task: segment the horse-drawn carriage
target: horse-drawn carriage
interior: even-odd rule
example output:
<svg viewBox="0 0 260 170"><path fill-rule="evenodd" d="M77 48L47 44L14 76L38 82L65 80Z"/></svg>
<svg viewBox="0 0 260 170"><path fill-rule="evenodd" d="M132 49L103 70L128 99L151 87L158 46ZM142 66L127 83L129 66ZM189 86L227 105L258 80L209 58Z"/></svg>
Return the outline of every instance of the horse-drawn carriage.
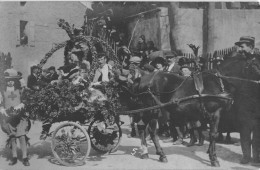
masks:
<svg viewBox="0 0 260 170"><path fill-rule="evenodd" d="M93 59L91 69L88 73L82 92L75 91L75 99L81 101L72 107L77 107L79 103L83 103L83 106L76 109L67 109L64 117L59 119L60 125L56 128L52 134L52 151L54 155L61 164L68 166L73 166L82 165L85 161L90 151L90 145L96 150L103 153L116 151L121 141L122 132L120 127L121 123L118 115L127 115L159 109L165 110L169 112L174 111L182 116L187 115L191 117L191 121L197 120L202 117L206 117L210 125L210 143L208 151L212 166L220 166L216 154L215 141L217 136L218 124L220 119L221 111L228 109L233 100L224 92L231 92L227 81L223 81L221 76L215 72L207 71L199 73L192 78L185 78L174 74L159 72L150 74L143 77L136 82L138 86L133 85L134 93L132 96L139 96L145 104L144 107L129 111L120 111L120 106L116 105L119 99L118 93L115 90L116 86L109 88L105 85L103 86L108 97L107 101L95 102L91 103L88 99L83 97L84 90L88 89L89 85L93 78L95 70L99 67L96 56L97 52L94 44L99 44L107 51L110 58L115 63L113 69L115 71L121 67L117 57L109 44L101 39L92 36L78 35L71 38L73 42L85 43L91 53ZM148 120L144 120L144 124L149 126L151 138L156 146L156 154L160 155L159 161L167 162L167 159L160 146L156 132L157 123L151 113L142 115ZM56 51L66 46L68 41L56 45L50 50L42 60L38 66L41 68L47 61L50 56ZM46 106L52 117L56 117L57 112L53 113L53 109L59 110L63 110L62 105L57 105L58 109ZM55 88L51 92L56 92L56 97L64 93ZM142 146L146 145L145 139L143 131L141 134L142 140ZM55 97L49 104L55 103ZM89 90L84 92L89 94ZM90 112L95 114L88 115ZM72 90L72 95L74 88L74 84Z"/></svg>

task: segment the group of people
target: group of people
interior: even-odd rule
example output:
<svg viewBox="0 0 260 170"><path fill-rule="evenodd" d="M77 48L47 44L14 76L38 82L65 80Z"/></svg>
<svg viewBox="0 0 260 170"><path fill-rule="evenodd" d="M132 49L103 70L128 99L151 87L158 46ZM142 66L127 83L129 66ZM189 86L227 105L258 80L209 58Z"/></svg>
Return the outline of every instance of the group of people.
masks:
<svg viewBox="0 0 260 170"><path fill-rule="evenodd" d="M154 72L161 71L178 74L189 78L192 74L193 69L187 64L179 65L179 58L182 56L178 56L175 52L161 56L157 55L160 53L156 53L157 49L152 41L148 41L146 45L145 36L141 35L139 39L138 43L135 49L132 53L123 46L120 48L125 50L124 53L119 53L118 57L121 62L123 69L118 72L118 77L120 81L126 82L131 85L134 81L136 79L144 75L145 74L149 74ZM184 133L183 128L179 124L175 124L173 128L176 135L172 135L174 138L174 144L181 144L184 136L186 136L182 134ZM170 132L171 126L170 122L165 123L159 122L159 135L167 136L170 137L173 132ZM131 117L132 132L127 136L132 137L136 135L136 131L134 125L133 119ZM204 139L202 136L200 144L203 144ZM153 57L149 54L153 53L158 56ZM193 143L197 140L193 137L191 143ZM131 75L131 70L135 70L133 71ZM190 132L193 134L193 131Z"/></svg>

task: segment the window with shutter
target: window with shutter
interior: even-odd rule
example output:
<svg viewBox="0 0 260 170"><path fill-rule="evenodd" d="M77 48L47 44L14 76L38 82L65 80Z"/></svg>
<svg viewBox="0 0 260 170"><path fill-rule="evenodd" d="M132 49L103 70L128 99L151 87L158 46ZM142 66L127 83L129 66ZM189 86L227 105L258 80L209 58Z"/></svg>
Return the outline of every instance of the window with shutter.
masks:
<svg viewBox="0 0 260 170"><path fill-rule="evenodd" d="M29 43L30 47L35 47L35 23L32 21L30 21L29 24L30 25L29 30L30 34L29 39Z"/></svg>
<svg viewBox="0 0 260 170"><path fill-rule="evenodd" d="M28 44L28 21L22 21L21 19L20 24L20 45L25 46L29 45Z"/></svg>
<svg viewBox="0 0 260 170"><path fill-rule="evenodd" d="M19 47L20 45L20 22L21 21L17 20L15 26L16 24L16 47Z"/></svg>

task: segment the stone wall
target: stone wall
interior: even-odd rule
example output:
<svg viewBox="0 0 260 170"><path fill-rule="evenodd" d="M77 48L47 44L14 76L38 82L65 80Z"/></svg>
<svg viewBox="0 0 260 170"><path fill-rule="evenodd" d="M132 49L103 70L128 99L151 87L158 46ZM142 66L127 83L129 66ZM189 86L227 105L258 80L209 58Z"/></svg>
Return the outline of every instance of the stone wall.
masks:
<svg viewBox="0 0 260 170"><path fill-rule="evenodd" d="M203 53L202 52L203 40L203 29L202 31L203 25L203 10L201 9L183 9L179 8L174 12L174 16L169 17L171 24L171 35L172 43L174 43L174 45L172 45L172 50L176 49L186 53L192 52L192 50L186 45L192 43L193 44L201 47L199 50L199 54Z"/></svg>
<svg viewBox="0 0 260 170"><path fill-rule="evenodd" d="M247 35L256 37L256 47L260 49L260 10L256 9L248 10L234 10L216 9L213 11L214 21L214 28L212 32L210 34L209 41L209 51L212 51L221 49L234 46L234 42L239 41L239 37Z"/></svg>
<svg viewBox="0 0 260 170"><path fill-rule="evenodd" d="M234 42L238 41L240 36L248 35L256 37L256 47L259 48L260 46L260 10L256 9L247 10L241 9L242 10L234 9L214 9L211 13L211 20L210 20L212 27L208 32L208 40L207 45L208 49L205 51L211 52L222 49L228 48L234 46ZM170 21L172 26L171 29L172 33L171 35L174 42L174 48L181 50L183 52L192 52L190 48L185 44L192 43L201 47L198 54L201 54L203 50L202 48L203 46L203 9L177 9L177 12L175 12L175 16L170 17Z"/></svg>
<svg viewBox="0 0 260 170"><path fill-rule="evenodd" d="M131 36L133 33L133 37L130 46L131 51L136 48L139 36L144 35L146 38L146 42L149 41L153 41L156 47L161 50L170 50L169 29L168 9L166 8L159 8L159 10L158 11L146 13L142 19L140 19L140 21L138 16L132 17L127 20L128 25L128 29L129 41ZM137 24L138 19L139 21ZM135 31L134 30L135 27Z"/></svg>

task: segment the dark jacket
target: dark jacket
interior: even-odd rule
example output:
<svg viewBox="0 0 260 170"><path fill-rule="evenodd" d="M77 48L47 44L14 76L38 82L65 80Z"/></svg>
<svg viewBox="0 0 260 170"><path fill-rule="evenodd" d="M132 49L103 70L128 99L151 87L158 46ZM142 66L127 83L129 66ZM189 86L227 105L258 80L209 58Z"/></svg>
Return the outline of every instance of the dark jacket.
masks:
<svg viewBox="0 0 260 170"><path fill-rule="evenodd" d="M33 90L38 90L39 88L39 82L37 78L32 74L28 76L27 85L27 87Z"/></svg>
<svg viewBox="0 0 260 170"><path fill-rule="evenodd" d="M59 76L56 72L55 73L48 76L48 81L50 82L54 80L57 80Z"/></svg>
<svg viewBox="0 0 260 170"><path fill-rule="evenodd" d="M176 73L177 74L181 74L181 69L180 71L181 67L178 63L175 63L173 67L172 66L171 70L168 71L169 65L167 66L165 70L169 72Z"/></svg>

